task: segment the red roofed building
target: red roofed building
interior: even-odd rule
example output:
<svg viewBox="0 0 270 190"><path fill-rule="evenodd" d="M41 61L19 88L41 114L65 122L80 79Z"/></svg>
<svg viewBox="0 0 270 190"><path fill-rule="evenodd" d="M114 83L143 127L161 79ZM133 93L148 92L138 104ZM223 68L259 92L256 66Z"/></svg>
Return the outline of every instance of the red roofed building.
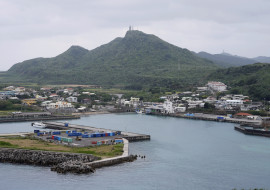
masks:
<svg viewBox="0 0 270 190"><path fill-rule="evenodd" d="M242 112L240 112L234 115L235 118L248 118L246 117L251 116L253 115L248 113Z"/></svg>

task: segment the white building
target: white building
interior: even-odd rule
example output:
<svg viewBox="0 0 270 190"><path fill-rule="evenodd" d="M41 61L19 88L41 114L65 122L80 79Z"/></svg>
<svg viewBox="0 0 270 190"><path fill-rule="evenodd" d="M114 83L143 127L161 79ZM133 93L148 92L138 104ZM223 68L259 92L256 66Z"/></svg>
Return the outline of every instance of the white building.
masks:
<svg viewBox="0 0 270 190"><path fill-rule="evenodd" d="M164 111L162 112L167 113L174 113L173 103L171 101L167 100L163 103L163 105Z"/></svg>
<svg viewBox="0 0 270 190"><path fill-rule="evenodd" d="M69 96L71 97L66 98L67 101L72 103L76 103L77 101L77 97Z"/></svg>
<svg viewBox="0 0 270 190"><path fill-rule="evenodd" d="M140 99L139 98L131 97L129 103L131 105L134 107L138 107L140 104Z"/></svg>
<svg viewBox="0 0 270 190"><path fill-rule="evenodd" d="M236 106L240 106L243 105L243 100L226 100L225 103L226 105L230 105L234 107Z"/></svg>
<svg viewBox="0 0 270 190"><path fill-rule="evenodd" d="M46 107L51 103L53 102L51 101L45 101L41 103L41 107Z"/></svg>
<svg viewBox="0 0 270 190"><path fill-rule="evenodd" d="M186 111L186 107L175 107L175 109L174 109L176 113L185 112Z"/></svg>
<svg viewBox="0 0 270 190"><path fill-rule="evenodd" d="M226 91L227 87L227 85L223 84L225 83L213 81L209 81L207 85L208 89L208 90L220 92Z"/></svg>
<svg viewBox="0 0 270 190"><path fill-rule="evenodd" d="M70 103L61 101L59 101L55 103L50 103L45 107L48 109L60 109L71 108L75 107Z"/></svg>
<svg viewBox="0 0 270 190"><path fill-rule="evenodd" d="M202 101L188 101L188 108L204 107L204 102Z"/></svg>

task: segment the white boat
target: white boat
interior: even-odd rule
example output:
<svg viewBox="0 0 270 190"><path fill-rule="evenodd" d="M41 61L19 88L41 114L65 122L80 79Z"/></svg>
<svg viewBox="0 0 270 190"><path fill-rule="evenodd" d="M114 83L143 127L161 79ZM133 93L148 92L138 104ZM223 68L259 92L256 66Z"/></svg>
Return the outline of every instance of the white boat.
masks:
<svg viewBox="0 0 270 190"><path fill-rule="evenodd" d="M45 128L46 126L47 125L41 122L35 122L31 124L33 127L40 128Z"/></svg>

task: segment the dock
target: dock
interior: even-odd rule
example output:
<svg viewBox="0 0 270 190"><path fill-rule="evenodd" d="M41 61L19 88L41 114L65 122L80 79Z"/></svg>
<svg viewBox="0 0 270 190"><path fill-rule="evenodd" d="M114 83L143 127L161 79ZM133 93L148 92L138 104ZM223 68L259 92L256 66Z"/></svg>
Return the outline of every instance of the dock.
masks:
<svg viewBox="0 0 270 190"><path fill-rule="evenodd" d="M155 113L151 113L150 115L168 116L181 118L197 120L213 121L218 122L225 122L241 124L259 125L261 125L262 121L260 120L253 120L241 118L235 118L227 117L222 115L206 114L200 113L196 113L188 115L180 113L169 114Z"/></svg>
<svg viewBox="0 0 270 190"><path fill-rule="evenodd" d="M78 115L72 115L68 116L62 115L64 116L58 115L50 115L52 116L40 117L13 117L9 116L5 117L0 117L0 123L17 122L23 122L36 121L40 121L57 120L63 120L76 119L80 119L80 116Z"/></svg>
<svg viewBox="0 0 270 190"><path fill-rule="evenodd" d="M46 128L61 130L68 130L73 129L84 130L88 130L98 132L105 132L107 131L116 132L120 130L115 130L102 128L98 128L90 126L79 125L75 124L70 124L69 122L68 126L65 126L65 123L61 122L43 122L46 126ZM148 140L150 140L150 135L134 133L133 132L129 132L121 131L122 138L128 139L127 140L130 142Z"/></svg>
<svg viewBox="0 0 270 190"><path fill-rule="evenodd" d="M270 137L270 131L260 128L246 127L239 125L241 126L235 126L234 128L235 130L240 132L246 135L262 136L266 137Z"/></svg>

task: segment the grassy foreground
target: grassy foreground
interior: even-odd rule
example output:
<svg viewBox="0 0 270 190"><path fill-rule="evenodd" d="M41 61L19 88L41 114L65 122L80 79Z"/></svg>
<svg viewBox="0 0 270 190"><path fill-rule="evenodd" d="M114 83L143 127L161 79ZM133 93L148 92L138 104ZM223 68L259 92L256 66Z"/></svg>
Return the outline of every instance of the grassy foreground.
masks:
<svg viewBox="0 0 270 190"><path fill-rule="evenodd" d="M56 144L36 139L32 139L28 137L23 138L21 137L0 137L0 148L15 148L24 149L35 150L50 151L61 152L78 153L91 154L102 158L106 158L118 156L122 155L123 151L123 144L109 145L93 146L95 147L89 146L91 147L70 147Z"/></svg>

